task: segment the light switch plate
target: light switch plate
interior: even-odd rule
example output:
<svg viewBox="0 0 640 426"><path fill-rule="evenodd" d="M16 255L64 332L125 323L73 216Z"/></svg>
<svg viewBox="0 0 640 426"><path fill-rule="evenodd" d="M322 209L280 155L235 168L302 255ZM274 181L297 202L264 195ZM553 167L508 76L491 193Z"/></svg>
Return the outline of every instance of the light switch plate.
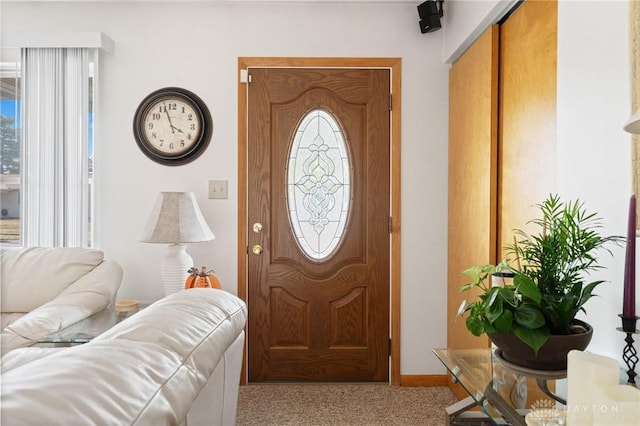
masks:
<svg viewBox="0 0 640 426"><path fill-rule="evenodd" d="M209 199L228 199L228 181L224 180L209 180L209 188L208 186Z"/></svg>

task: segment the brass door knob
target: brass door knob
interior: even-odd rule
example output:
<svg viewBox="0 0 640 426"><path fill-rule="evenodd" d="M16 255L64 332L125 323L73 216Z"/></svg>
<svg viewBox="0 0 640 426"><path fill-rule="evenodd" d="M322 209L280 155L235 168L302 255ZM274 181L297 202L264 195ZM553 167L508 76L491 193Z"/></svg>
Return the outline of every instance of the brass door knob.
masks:
<svg viewBox="0 0 640 426"><path fill-rule="evenodd" d="M252 228L254 233L261 233L263 229L263 225L261 223L255 222L257 223L254 223Z"/></svg>
<svg viewBox="0 0 640 426"><path fill-rule="evenodd" d="M257 244L252 247L252 251L254 255L258 255L262 254L263 250L263 248L261 245Z"/></svg>

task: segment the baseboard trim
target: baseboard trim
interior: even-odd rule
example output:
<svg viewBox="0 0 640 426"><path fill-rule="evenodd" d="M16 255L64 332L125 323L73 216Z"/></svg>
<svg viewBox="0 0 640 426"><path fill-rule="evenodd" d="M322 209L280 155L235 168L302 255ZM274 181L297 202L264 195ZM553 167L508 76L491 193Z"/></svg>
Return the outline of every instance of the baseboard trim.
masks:
<svg viewBox="0 0 640 426"><path fill-rule="evenodd" d="M447 381L448 375L400 375L400 386L412 387L447 386Z"/></svg>

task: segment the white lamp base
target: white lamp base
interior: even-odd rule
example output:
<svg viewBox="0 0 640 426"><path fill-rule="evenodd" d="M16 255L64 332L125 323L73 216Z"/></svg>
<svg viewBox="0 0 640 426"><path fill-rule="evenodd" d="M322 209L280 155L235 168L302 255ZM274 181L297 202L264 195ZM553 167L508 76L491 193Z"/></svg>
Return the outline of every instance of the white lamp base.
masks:
<svg viewBox="0 0 640 426"><path fill-rule="evenodd" d="M185 244L176 243L168 246L168 252L161 262L161 277L166 296L184 289L186 279L189 274L188 270L194 266L192 257L187 253Z"/></svg>

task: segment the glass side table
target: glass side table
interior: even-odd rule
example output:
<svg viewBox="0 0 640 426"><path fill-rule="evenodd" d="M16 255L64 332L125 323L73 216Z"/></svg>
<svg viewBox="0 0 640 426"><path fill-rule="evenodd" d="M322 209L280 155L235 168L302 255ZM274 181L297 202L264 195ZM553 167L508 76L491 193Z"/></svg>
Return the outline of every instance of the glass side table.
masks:
<svg viewBox="0 0 640 426"><path fill-rule="evenodd" d="M514 365L501 358L499 350L485 349L433 349L434 354L445 366L452 376L453 380L461 385L470 396L447 409L448 425L465 423L526 426L525 417L530 408L551 410L556 408L558 404L565 405L564 399L551 392L549 388L566 387L566 384L560 385L556 382L566 379L566 370L554 371L533 370ZM482 413L467 411L477 406L482 409Z"/></svg>
<svg viewBox="0 0 640 426"><path fill-rule="evenodd" d="M135 314L148 305L140 305L139 309L123 311L117 311L113 309L104 310L57 331L37 341L36 346L43 346L50 344L57 346L69 346L87 343L96 337L125 319Z"/></svg>

